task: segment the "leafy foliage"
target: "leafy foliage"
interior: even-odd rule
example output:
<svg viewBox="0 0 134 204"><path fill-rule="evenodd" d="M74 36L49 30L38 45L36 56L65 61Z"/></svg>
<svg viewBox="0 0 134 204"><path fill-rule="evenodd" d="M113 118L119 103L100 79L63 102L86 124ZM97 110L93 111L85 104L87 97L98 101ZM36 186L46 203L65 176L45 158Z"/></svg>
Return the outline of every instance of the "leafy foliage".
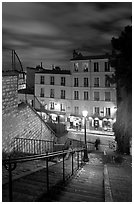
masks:
<svg viewBox="0 0 134 204"><path fill-rule="evenodd" d="M114 130L118 147L118 149L120 152L129 154L129 146L132 135L131 129L132 127L132 115L131 117L132 111L132 28L131 26L127 26L118 38L112 38L112 41L111 41L113 49L113 54L111 60L111 64L115 69L115 74L111 80L115 80L117 89L117 118L116 122L114 126Z"/></svg>

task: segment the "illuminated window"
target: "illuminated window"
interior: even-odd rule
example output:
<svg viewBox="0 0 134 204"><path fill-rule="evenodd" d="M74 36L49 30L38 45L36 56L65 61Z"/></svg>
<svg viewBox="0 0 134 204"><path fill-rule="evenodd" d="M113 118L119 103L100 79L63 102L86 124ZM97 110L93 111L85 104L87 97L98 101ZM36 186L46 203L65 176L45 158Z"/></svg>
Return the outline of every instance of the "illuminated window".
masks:
<svg viewBox="0 0 134 204"><path fill-rule="evenodd" d="M84 72L88 72L88 63L84 62L86 63L83 63L83 68Z"/></svg>
<svg viewBox="0 0 134 204"><path fill-rule="evenodd" d="M74 63L74 71L77 72L78 72L78 63Z"/></svg>
<svg viewBox="0 0 134 204"><path fill-rule="evenodd" d="M50 110L54 110L54 102L50 102Z"/></svg>
<svg viewBox="0 0 134 204"><path fill-rule="evenodd" d="M63 104L60 104L60 109L61 111L65 111L65 104L61 103Z"/></svg>

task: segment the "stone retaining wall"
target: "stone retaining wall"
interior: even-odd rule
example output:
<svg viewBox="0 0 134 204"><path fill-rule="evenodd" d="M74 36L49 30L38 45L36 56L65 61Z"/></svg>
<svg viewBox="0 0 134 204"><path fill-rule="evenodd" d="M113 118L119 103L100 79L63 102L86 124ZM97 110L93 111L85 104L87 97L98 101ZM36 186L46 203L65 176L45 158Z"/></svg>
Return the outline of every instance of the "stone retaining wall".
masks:
<svg viewBox="0 0 134 204"><path fill-rule="evenodd" d="M8 76L3 76L2 83L2 96L3 94L2 101L2 147L3 151L9 152L13 149L11 147L13 140L14 142L13 138L17 137L26 138L39 139L52 140L56 137L36 113L28 104L21 103L18 107L18 94L17 87L18 82L17 75L10 75Z"/></svg>

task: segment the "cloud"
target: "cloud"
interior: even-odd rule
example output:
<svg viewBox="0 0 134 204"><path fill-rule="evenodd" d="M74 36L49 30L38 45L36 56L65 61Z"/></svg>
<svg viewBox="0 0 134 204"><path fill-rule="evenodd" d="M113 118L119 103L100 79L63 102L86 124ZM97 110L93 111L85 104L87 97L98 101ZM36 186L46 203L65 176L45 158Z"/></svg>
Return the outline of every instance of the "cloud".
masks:
<svg viewBox="0 0 134 204"><path fill-rule="evenodd" d="M123 29L126 25L131 24L132 6L131 2L109 2L111 3L105 2L92 2L94 3L88 2L40 2L6 2L2 3L3 10L2 14L3 20L2 26L3 32L3 46L9 47L17 50L20 54L25 65L26 64L34 64L39 63L40 60L44 60L48 67L51 63L62 65L68 67L68 63L71 57L73 49L78 49L82 51L87 54L98 54L107 51L111 49L110 44L112 36L118 36Z"/></svg>

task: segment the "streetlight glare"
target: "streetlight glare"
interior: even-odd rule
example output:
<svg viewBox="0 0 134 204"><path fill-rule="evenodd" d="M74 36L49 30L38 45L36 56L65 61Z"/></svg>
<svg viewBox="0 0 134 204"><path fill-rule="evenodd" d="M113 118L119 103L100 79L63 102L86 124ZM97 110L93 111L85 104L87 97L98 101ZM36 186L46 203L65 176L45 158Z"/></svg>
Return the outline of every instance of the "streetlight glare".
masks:
<svg viewBox="0 0 134 204"><path fill-rule="evenodd" d="M83 116L86 117L87 117L88 113L89 112L85 110L83 111L82 112Z"/></svg>

